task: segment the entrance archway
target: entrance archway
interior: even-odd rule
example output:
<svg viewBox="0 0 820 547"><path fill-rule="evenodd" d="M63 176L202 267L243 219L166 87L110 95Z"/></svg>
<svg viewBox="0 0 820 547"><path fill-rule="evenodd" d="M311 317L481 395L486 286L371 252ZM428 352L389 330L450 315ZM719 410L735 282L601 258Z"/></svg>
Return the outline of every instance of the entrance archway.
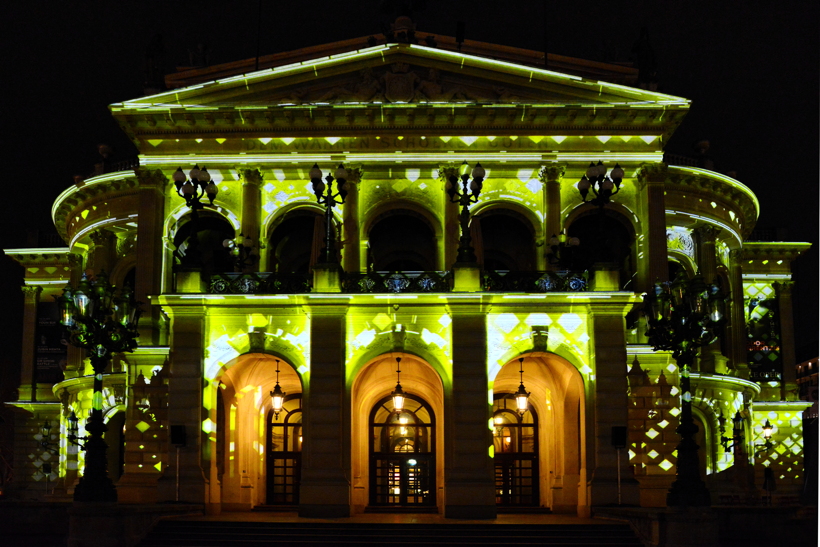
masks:
<svg viewBox="0 0 820 547"><path fill-rule="evenodd" d="M496 497L499 507L509 505L550 507L553 512L575 513L582 514L588 504L584 474L586 454L585 448L586 420L584 382L577 368L559 355L549 352L532 352L515 357L502 367L493 381L494 403L494 418L499 415L506 419L501 424L511 432L516 428L521 438L514 443L513 435L509 434L511 445L506 457L496 449L496 490L502 494ZM520 387L519 358L523 358L523 381L529 394L529 411L514 420L515 403L506 399Z"/></svg>
<svg viewBox="0 0 820 547"><path fill-rule="evenodd" d="M370 414L371 443L369 453L370 483L370 507L435 507L435 416L430 406L420 397L407 395L402 411L394 410L391 396L381 399L373 408Z"/></svg>
<svg viewBox="0 0 820 547"><path fill-rule="evenodd" d="M425 358L405 352L391 352L374 357L363 364L351 381L351 459L353 495L353 513L360 513L378 506L380 511L402 510L403 506L423 511L435 511L437 507L443 507L444 483L443 427L435 427L435 423L442 424L444 417L444 389L441 375ZM409 470L411 458L419 466L429 466L427 494L412 493L424 499L397 499L383 499L373 493L377 481L373 477L380 469L372 466L373 454L387 460L387 466L396 461L405 466L404 486L399 484L391 488L405 488L397 495L418 489L413 483L418 481L419 468ZM401 384L407 397L405 406L412 415L390 413L393 409L390 395L397 382L396 357L401 358ZM400 473L392 479L402 481L401 466L393 471ZM418 452L402 452L406 450L421 450ZM412 457L413 453L424 457ZM403 426L406 434L400 433ZM398 444L391 444L391 438Z"/></svg>

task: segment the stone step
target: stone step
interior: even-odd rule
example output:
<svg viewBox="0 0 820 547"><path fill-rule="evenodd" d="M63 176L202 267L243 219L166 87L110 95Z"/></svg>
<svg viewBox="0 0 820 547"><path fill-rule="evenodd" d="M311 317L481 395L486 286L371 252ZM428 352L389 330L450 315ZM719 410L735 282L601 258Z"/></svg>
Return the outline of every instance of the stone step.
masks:
<svg viewBox="0 0 820 547"><path fill-rule="evenodd" d="M453 524L311 523L273 523L255 522L166 520L160 522L141 543L140 547L212 546L227 545L249 546L274 544L307 546L312 545L398 545L420 544L440 546L457 545L589 545L624 546L637 547L642 545L627 525L608 524L604 525L511 525Z"/></svg>

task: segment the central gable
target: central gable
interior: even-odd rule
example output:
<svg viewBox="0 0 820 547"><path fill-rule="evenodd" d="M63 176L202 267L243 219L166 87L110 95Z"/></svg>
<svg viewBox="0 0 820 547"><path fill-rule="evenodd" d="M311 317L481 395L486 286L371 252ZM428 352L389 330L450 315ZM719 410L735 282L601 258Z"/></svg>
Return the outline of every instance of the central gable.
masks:
<svg viewBox="0 0 820 547"><path fill-rule="evenodd" d="M115 109L136 109L156 107L221 107L342 104L386 104L431 103L565 105L688 105L687 99L609 83L589 80L579 77L512 63L411 44L388 44L236 76L113 105Z"/></svg>

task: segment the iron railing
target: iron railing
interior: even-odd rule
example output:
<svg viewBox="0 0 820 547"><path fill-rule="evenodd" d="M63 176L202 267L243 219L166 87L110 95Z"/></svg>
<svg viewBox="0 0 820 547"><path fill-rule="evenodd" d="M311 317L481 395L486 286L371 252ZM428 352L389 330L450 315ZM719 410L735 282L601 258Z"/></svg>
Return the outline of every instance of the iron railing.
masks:
<svg viewBox="0 0 820 547"><path fill-rule="evenodd" d="M212 275L208 287L208 292L212 294L295 294L312 292L312 274L284 274L268 272L260 272L258 273L220 273Z"/></svg>
<svg viewBox="0 0 820 547"><path fill-rule="evenodd" d="M588 272L551 271L543 272L523 272L496 270L486 270L483 274L483 290L487 292L512 292L535 293L558 292L583 292L588 290Z"/></svg>
<svg viewBox="0 0 820 547"><path fill-rule="evenodd" d="M342 293L353 294L378 293L445 293L453 291L453 274L449 271L383 271L366 273L345 273L342 277ZM550 271L523 272L499 270L484 270L482 276L482 290L488 292L544 293L549 292L583 292L589 290L588 272ZM312 292L312 276L308 274L283 274L268 272L253 273L218 273L210 277L208 292L212 294L298 294Z"/></svg>
<svg viewBox="0 0 820 547"><path fill-rule="evenodd" d="M349 293L437 293L450 292L452 288L452 273L447 271L380 271L363 274L357 273L346 273L343 279L342 292Z"/></svg>

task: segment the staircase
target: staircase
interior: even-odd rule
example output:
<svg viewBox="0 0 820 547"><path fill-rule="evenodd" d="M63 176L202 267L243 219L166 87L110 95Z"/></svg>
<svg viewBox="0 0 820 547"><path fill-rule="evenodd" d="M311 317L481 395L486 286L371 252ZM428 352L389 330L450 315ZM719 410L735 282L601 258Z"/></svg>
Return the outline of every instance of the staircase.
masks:
<svg viewBox="0 0 820 547"><path fill-rule="evenodd" d="M177 520L161 520L142 541L138 547L231 546L293 545L297 546L410 545L455 546L473 545L490 546L529 545L568 546L596 545L642 547L641 543L627 524L584 525L580 524L533 525L483 524L406 524L352 523L346 524L319 522L311 523L209 521Z"/></svg>

